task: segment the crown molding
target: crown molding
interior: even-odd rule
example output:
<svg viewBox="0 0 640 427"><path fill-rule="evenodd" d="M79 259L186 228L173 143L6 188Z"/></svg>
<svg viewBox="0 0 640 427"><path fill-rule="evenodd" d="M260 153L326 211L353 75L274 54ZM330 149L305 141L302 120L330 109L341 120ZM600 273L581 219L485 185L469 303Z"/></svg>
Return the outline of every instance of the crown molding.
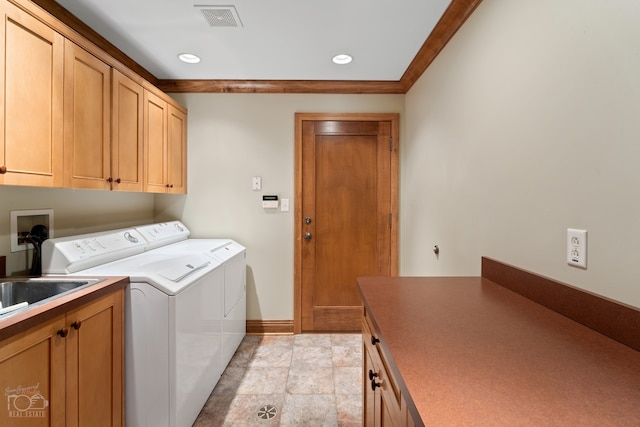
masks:
<svg viewBox="0 0 640 427"><path fill-rule="evenodd" d="M424 72L477 7L483 0L453 0L399 81L352 81L310 80L170 80L157 78L64 8L53 0L30 0L123 64L163 91L173 93L293 93L298 94L309 93L356 94L405 94Z"/></svg>

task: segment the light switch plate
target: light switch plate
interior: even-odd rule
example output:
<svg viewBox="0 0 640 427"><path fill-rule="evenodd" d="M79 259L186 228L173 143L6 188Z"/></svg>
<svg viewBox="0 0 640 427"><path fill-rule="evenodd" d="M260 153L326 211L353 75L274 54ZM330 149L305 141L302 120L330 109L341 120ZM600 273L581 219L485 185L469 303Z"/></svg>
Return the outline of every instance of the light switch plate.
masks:
<svg viewBox="0 0 640 427"><path fill-rule="evenodd" d="M567 264L585 269L587 268L587 230L571 229L567 229Z"/></svg>
<svg viewBox="0 0 640 427"><path fill-rule="evenodd" d="M260 191L262 188L262 180L260 176L256 176L252 177L252 190L256 191Z"/></svg>

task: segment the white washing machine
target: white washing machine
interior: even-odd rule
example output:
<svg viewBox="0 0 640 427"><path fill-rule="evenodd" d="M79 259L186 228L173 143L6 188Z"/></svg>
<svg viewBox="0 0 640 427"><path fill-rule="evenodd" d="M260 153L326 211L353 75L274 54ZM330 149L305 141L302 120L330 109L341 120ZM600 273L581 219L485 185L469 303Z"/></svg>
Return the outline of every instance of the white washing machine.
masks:
<svg viewBox="0 0 640 427"><path fill-rule="evenodd" d="M243 295L237 305L246 305L244 248L233 241L221 239L198 239L198 241L220 242L219 248L232 247L235 254L229 261L198 249L200 244L190 246L189 230L180 222L173 222L49 240L43 244L43 272L47 274L98 275L127 275L131 282L125 293L125 348L126 358L125 373L126 425L140 427L149 426L187 427L192 425L228 363L227 355L237 350L239 331L232 331L225 323L225 279L230 271L239 282L236 276L241 273ZM237 311L230 310L236 329L240 322L236 315L241 311L245 316L246 308ZM245 330L243 325L240 342Z"/></svg>

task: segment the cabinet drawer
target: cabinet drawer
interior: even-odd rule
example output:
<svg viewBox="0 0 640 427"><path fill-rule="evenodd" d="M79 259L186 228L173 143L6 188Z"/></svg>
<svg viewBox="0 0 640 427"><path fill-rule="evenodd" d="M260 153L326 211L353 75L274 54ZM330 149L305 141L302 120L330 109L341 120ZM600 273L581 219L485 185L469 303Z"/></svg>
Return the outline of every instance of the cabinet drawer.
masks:
<svg viewBox="0 0 640 427"><path fill-rule="evenodd" d="M363 344L365 349L370 355L375 371L375 377L371 378L367 371L365 380L366 385L374 381L378 384L381 390L382 398L386 409L393 419L398 420L405 420L406 411L402 406L402 397L396 380L392 374L388 363L380 344L379 337L380 334L376 331L370 319L365 310L363 322Z"/></svg>

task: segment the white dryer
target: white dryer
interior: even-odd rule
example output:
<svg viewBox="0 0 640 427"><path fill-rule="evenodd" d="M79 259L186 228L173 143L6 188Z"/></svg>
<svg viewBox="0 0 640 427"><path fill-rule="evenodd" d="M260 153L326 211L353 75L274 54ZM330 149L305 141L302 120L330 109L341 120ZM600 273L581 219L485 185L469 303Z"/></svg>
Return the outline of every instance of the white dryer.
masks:
<svg viewBox="0 0 640 427"><path fill-rule="evenodd" d="M125 293L125 343L126 363L125 416L127 425L139 427L186 427L192 425L228 363L227 354L235 352L240 341L223 338L231 335L229 326L225 327L225 279L229 270L242 275L244 291L244 248L229 240L220 240L222 246L240 247L241 256L226 266L226 260L187 245L189 230L181 223L176 221L133 228L47 240L43 246L43 274L98 275L129 275L131 283Z"/></svg>
<svg viewBox="0 0 640 427"><path fill-rule="evenodd" d="M222 349L222 367L226 367L246 334L246 249L238 243L229 239L189 239L166 247L160 248L156 251L164 252L169 250L184 253L205 254L216 262L221 262L224 271L222 337L223 342ZM144 236L144 230L140 230Z"/></svg>

